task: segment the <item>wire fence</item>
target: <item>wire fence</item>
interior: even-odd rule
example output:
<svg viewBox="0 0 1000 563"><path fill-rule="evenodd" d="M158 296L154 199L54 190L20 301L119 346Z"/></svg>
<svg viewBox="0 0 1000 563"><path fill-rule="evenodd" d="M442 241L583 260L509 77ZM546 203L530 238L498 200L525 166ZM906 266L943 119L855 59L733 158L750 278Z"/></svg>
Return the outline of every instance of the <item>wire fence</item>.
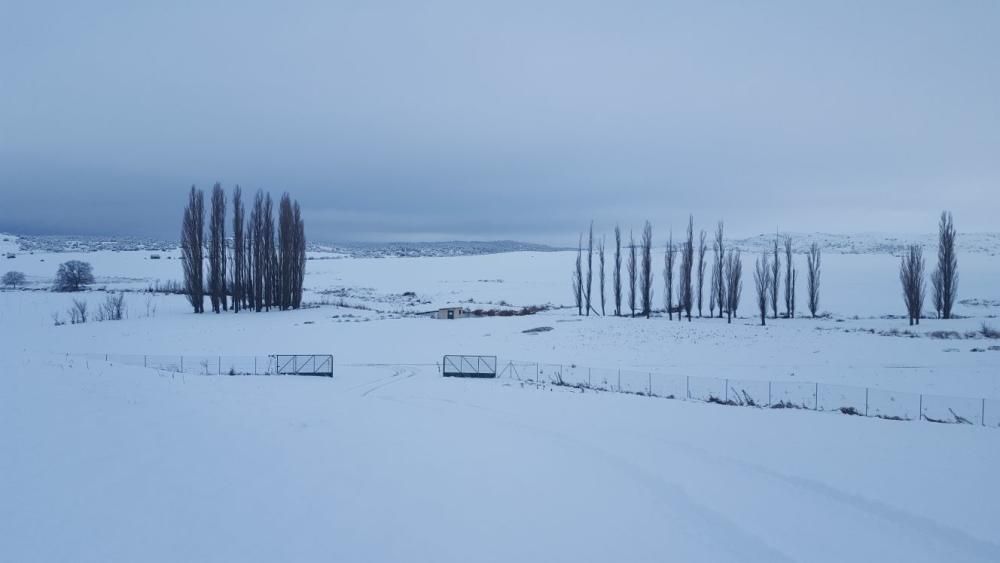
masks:
<svg viewBox="0 0 1000 563"><path fill-rule="evenodd" d="M84 353L72 355L77 358L103 361L113 364L120 364L177 373L196 375L280 375L278 357L274 355L254 356L185 355L104 354Z"/></svg>
<svg viewBox="0 0 1000 563"><path fill-rule="evenodd" d="M506 361L499 367L498 377L527 382L663 398L705 402L727 405L779 409L784 408L820 411L904 421L919 420L941 423L964 424L1000 428L1000 399L975 398L935 395L827 383L755 380L732 378L697 377L653 372L589 367L573 365L517 361Z"/></svg>
<svg viewBox="0 0 1000 563"><path fill-rule="evenodd" d="M522 361L506 361L495 365L497 377L532 383L728 405L778 409L785 408L830 412L895 420L921 420L940 423L964 424L1000 428L1000 399L977 398L924 394L856 386L810 382L777 381L690 376L653 372ZM81 353L72 357L193 375L279 375L283 373L277 355L234 356L216 355L158 355ZM334 367L366 366L436 366L440 372L442 363L381 364L332 364Z"/></svg>

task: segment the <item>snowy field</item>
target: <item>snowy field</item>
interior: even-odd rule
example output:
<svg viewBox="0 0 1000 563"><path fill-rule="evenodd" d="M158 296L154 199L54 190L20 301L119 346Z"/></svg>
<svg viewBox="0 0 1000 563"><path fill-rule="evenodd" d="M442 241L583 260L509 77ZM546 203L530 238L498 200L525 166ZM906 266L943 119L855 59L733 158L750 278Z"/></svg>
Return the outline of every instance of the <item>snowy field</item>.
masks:
<svg viewBox="0 0 1000 563"><path fill-rule="evenodd" d="M482 561L999 561L1000 539L1000 427L893 421L806 411L741 408L520 382L511 378L472 381L441 378L436 365L444 354L490 354L505 362L559 365L563 370L644 373L650 382L682 377L813 383L1000 402L1000 342L974 334L984 322L1000 330L1000 258L993 246L960 252L959 320L924 319L909 335L898 285L898 258L886 252L824 254L821 319L754 320L751 253L747 251L741 319L677 321L575 316L569 305L573 252L525 252L445 258L348 258L320 253L307 263L306 300L317 306L292 312L192 316L182 296L145 293L148 286L181 278L176 252L152 252L24 253L0 261L0 269L27 273L28 290L0 291L0 367L5 379L0 396L0 561L218 561L223 560ZM334 354L335 378L204 377L87 359L82 354L261 356L282 353ZM126 290L127 320L55 326L74 298L86 298L93 309L106 295L103 290ZM59 261L89 260L97 278L95 290L75 295L46 292ZM533 316L435 320L417 314L448 304L485 310L550 304L553 308ZM933 248L924 251L932 269Z"/></svg>

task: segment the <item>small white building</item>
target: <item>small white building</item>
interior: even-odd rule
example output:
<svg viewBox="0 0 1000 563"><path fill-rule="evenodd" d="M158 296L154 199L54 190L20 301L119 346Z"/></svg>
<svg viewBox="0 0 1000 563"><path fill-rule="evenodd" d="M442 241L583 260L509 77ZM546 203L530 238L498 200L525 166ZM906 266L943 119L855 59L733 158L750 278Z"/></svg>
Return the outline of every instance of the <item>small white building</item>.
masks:
<svg viewBox="0 0 1000 563"><path fill-rule="evenodd" d="M439 309L434 318L441 319L456 319L465 317L467 314L465 309L461 307L445 307Z"/></svg>

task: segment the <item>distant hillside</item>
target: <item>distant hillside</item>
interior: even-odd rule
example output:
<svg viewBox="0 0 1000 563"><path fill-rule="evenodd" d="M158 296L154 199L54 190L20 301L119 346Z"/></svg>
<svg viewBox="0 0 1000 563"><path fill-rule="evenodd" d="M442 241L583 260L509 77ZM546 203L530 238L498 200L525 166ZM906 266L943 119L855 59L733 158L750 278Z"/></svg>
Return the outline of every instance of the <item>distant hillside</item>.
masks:
<svg viewBox="0 0 1000 563"><path fill-rule="evenodd" d="M898 234L876 233L842 234L810 233L790 233L793 238L793 248L796 253L805 253L813 242L817 242L824 252L844 254L886 254L899 255L908 245L918 244L924 247L925 253L937 251L937 234ZM959 232L957 242L959 252L973 253L1000 254L1000 233L965 233ZM761 234L749 238L729 241L744 252L759 252L772 247L775 234Z"/></svg>

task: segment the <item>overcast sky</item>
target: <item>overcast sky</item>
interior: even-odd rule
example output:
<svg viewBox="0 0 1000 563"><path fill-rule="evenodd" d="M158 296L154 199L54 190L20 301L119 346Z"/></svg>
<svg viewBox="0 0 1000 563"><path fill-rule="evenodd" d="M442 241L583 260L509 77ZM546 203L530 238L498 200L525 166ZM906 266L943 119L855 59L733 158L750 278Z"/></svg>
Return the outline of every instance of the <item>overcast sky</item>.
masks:
<svg viewBox="0 0 1000 563"><path fill-rule="evenodd" d="M601 228L651 219L659 233L681 226L690 211L703 225L724 218L735 235L774 231L932 231L941 208L952 208L961 231L997 231L1000 197L1000 1L665 2L376 2L60 2L1 0L0 10L0 231L64 234L130 234L176 238L186 191L191 184L291 192L302 204L310 238L326 240L517 239L569 243L592 217Z"/></svg>

